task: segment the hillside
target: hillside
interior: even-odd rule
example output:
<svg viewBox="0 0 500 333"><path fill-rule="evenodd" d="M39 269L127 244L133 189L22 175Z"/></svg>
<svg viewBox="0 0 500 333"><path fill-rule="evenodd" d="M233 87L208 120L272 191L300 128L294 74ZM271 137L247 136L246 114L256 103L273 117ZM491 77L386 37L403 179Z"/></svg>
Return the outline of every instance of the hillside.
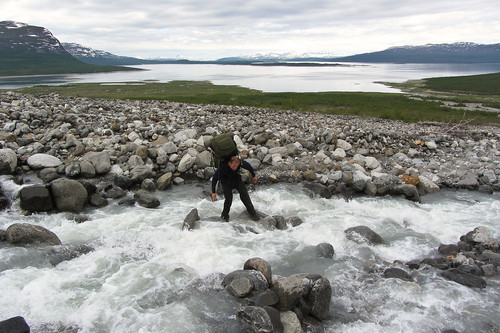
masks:
<svg viewBox="0 0 500 333"><path fill-rule="evenodd" d="M63 48L59 41L53 36L51 32L44 28L11 21L2 21L0 24L0 75L8 76L17 75L30 75L49 74L72 73L103 72L122 70L130 70L130 68L117 67L113 66L97 66L84 63L76 59Z"/></svg>
<svg viewBox="0 0 500 333"><path fill-rule="evenodd" d="M451 44L430 44L419 46L410 46L394 47L381 51L350 56L335 59L335 61L344 62L392 63L500 63L500 44L479 44L464 42Z"/></svg>

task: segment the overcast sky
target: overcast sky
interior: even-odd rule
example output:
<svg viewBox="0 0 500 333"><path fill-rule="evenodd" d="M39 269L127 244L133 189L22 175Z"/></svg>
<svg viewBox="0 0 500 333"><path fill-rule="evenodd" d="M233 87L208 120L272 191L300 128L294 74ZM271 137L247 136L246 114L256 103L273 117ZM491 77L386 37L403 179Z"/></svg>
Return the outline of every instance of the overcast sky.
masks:
<svg viewBox="0 0 500 333"><path fill-rule="evenodd" d="M392 46L419 45L430 43L451 43L465 41L485 44L500 43L500 0L494 0L326 0L206 0L76 0L5 0L0 2L0 20L11 20L44 27L51 31L61 42L71 42L123 56L212 59L229 56L275 53L326 53L338 56L383 50Z"/></svg>

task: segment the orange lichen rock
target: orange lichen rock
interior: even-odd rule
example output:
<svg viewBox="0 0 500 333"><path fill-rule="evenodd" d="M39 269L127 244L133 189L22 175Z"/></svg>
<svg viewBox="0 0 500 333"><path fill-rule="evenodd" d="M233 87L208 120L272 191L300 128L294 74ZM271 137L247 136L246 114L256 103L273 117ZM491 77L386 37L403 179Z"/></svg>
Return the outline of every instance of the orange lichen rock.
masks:
<svg viewBox="0 0 500 333"><path fill-rule="evenodd" d="M419 177L417 176L412 176L405 174L402 177L402 181L406 184L417 185L420 181Z"/></svg>

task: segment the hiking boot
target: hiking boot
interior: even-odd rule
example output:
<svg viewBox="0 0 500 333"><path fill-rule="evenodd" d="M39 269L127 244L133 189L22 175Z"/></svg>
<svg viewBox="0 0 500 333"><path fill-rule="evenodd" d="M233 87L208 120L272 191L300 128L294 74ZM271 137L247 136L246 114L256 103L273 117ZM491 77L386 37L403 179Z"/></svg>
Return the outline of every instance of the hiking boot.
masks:
<svg viewBox="0 0 500 333"><path fill-rule="evenodd" d="M259 221L260 219L260 217L255 213L251 214L249 214L251 219L251 220L255 221Z"/></svg>
<svg viewBox="0 0 500 333"><path fill-rule="evenodd" d="M221 220L227 222L229 222L229 216L227 215L221 215Z"/></svg>

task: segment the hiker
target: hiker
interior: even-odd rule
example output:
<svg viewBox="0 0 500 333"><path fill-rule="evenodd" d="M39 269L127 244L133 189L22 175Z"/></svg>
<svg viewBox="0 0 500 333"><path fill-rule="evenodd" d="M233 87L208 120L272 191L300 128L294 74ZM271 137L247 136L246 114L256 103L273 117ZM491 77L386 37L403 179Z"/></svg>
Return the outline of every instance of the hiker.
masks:
<svg viewBox="0 0 500 333"><path fill-rule="evenodd" d="M247 162L243 160L241 162L235 151L233 153L222 160L212 179L212 201L216 201L216 185L219 180L222 186L225 199L224 206L221 217L225 222L229 221L229 212L232 204L233 196L232 190L235 189L239 192L241 200L245 206L252 219L257 220L259 219L252 203L246 187L241 177L240 172L241 167L248 170L251 174L253 178L253 182L257 183L257 178L251 165Z"/></svg>

